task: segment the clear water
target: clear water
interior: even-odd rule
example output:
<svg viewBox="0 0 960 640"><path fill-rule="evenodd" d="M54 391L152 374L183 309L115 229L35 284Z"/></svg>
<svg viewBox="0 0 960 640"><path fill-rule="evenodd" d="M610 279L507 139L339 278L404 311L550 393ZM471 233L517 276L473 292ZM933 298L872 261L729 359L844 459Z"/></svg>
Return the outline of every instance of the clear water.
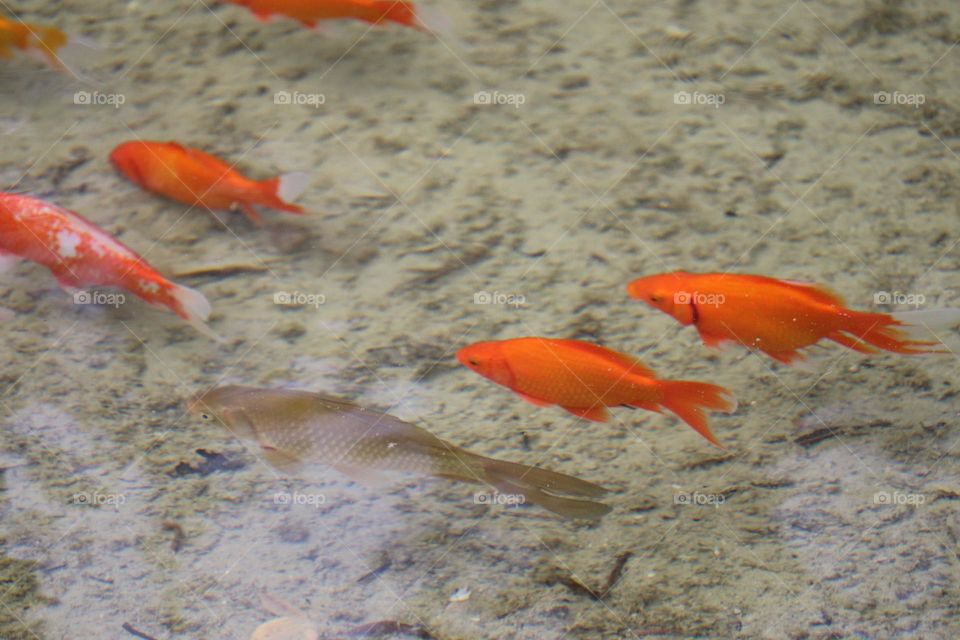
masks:
<svg viewBox="0 0 960 640"><path fill-rule="evenodd" d="M960 307L957 205L960 164L960 16L952 2L708 2L444 0L451 36L345 22L313 33L285 20L263 25L241 7L194 2L26 1L2 7L27 21L54 24L98 47L85 53L79 82L22 57L0 61L0 180L10 189L49 199L91 218L168 274L233 264L237 271L177 278L211 299L219 346L169 314L132 299L117 308L76 304L40 266L22 263L3 275L0 304L13 314L3 320L0 638L247 638L286 606L302 612L326 639L381 621L382 636L451 638L954 638L960 635L957 547L960 480L956 359L861 355L829 346L812 372L777 366L743 350L708 351L693 331L627 297L624 286L637 276L676 269L756 273L828 284L858 309L905 310L875 297L881 291L923 296L923 308ZM398 415L472 451L571 473L612 489L612 512L598 524L569 523L541 509L476 504L472 487L415 478L370 490L325 469L287 476L258 461L256 450L184 412L183 399L222 382L294 387L335 393ZM453 353L470 342L528 335L581 338L637 355L664 377L714 381L735 390L741 409L711 421L728 451L716 450L672 417L617 409L610 424L583 423L555 408L535 408L456 364ZM314 174L302 218L269 211L262 229L235 213L213 217L140 191L117 175L106 158L114 145L135 138L181 141L224 157L255 178L300 169ZM314 296L314 305L275 305L282 292ZM104 95L99 105L74 99L79 91ZM939 335L956 352L955 330Z"/></svg>

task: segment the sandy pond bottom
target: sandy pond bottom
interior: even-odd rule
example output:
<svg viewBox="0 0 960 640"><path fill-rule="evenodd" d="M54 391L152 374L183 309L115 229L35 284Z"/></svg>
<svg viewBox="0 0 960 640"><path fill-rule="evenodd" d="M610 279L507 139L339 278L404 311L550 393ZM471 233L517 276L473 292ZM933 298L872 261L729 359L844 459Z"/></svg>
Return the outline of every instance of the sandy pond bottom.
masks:
<svg viewBox="0 0 960 640"><path fill-rule="evenodd" d="M76 83L23 60L2 63L0 181L84 213L170 274L216 265L242 265L235 273L181 278L213 301L213 328L229 340L216 346L167 314L132 300L116 309L74 305L42 268L23 263L2 277L0 305L15 314L3 322L0 638L134 638L123 623L154 638L245 638L273 616L260 602L265 591L305 613L327 639L382 620L434 638L954 638L960 636L957 497L960 493L959 430L955 358L864 357L830 347L814 373L780 367L743 351L709 352L692 331L626 297L623 286L635 276L676 269L757 273L830 284L856 308L894 309L877 292L924 295L924 307L960 306L958 242L960 16L951 2L711 2L447 0L456 38L345 23L318 35L286 22L260 24L239 7L191 2L28 2L14 7L25 20L56 23L102 46L87 69L94 82ZM613 512L597 525L567 523L539 509L476 504L473 488L413 479L370 491L322 469L296 478L278 475L226 434L183 414L182 399L219 382L300 387L340 394L399 415L473 451L572 473L611 488ZM610 424L585 424L558 410L535 408L458 366L452 353L469 342L528 335L582 338L637 355L664 377L715 381L734 389L741 409L712 423L728 451L715 450L674 418L618 409ZM106 158L113 146L133 137L179 141L224 156L256 178L298 168L315 172L303 218L271 213L260 230L235 213L214 218L142 193L115 175ZM122 105L74 104L78 90L125 97ZM274 305L283 292L316 296L317 306ZM277 105L282 91L324 99ZM960 344L954 331L940 336L955 352Z"/></svg>

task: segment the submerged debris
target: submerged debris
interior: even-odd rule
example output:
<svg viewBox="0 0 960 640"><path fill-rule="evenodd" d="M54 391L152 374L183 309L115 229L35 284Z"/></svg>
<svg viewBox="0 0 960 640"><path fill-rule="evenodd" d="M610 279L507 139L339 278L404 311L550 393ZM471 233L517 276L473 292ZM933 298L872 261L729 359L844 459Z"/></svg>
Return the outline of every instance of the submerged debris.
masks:
<svg viewBox="0 0 960 640"><path fill-rule="evenodd" d="M206 476L219 471L230 471L240 469L246 466L244 462L237 460L231 460L222 454L204 449L197 449L196 453L205 459L202 462L194 466L186 462L181 461L170 474L174 477L182 477L194 474Z"/></svg>

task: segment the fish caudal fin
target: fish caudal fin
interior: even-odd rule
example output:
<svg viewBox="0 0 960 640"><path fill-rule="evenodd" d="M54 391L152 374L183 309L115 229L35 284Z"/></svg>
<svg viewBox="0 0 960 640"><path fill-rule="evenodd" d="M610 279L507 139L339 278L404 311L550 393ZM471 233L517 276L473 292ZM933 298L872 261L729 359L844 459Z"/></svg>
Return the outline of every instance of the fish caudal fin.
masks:
<svg viewBox="0 0 960 640"><path fill-rule="evenodd" d="M311 175L305 172L291 172L261 183L264 197L259 199L257 203L274 209L299 214L304 214L303 208L289 203L302 194L309 185Z"/></svg>
<svg viewBox="0 0 960 640"><path fill-rule="evenodd" d="M437 7L418 4L415 10L414 22L413 27L419 30L428 32L438 36L452 38L452 25L448 16L441 8Z"/></svg>
<svg viewBox="0 0 960 640"><path fill-rule="evenodd" d="M438 35L450 34L450 22L446 15L441 9L401 0L378 0L374 2L375 8L374 15L378 16L377 22L394 22L415 29Z"/></svg>
<svg viewBox="0 0 960 640"><path fill-rule="evenodd" d="M663 380L662 385L663 398L661 402L662 406L684 421L714 445L723 448L710 429L704 410L708 409L731 413L737 409L737 402L729 390L713 384L685 381L673 381Z"/></svg>
<svg viewBox="0 0 960 640"><path fill-rule="evenodd" d="M535 467L477 456L484 473L484 481L505 495L512 495L522 497L523 501L538 505L562 516L573 519L598 520L612 509L609 505L587 499L606 495L607 489L572 476Z"/></svg>
<svg viewBox="0 0 960 640"><path fill-rule="evenodd" d="M891 315L878 313L857 313L842 330L828 336L831 340L862 353L875 353L877 349L907 355L918 355L932 353L949 353L939 341L921 338L936 338L935 331L947 329L960 324L960 309L939 309L896 313Z"/></svg>
<svg viewBox="0 0 960 640"><path fill-rule="evenodd" d="M173 284L170 294L172 301L172 309L179 316L185 320L204 335L218 342L224 342L223 338L211 330L206 324L212 309L210 303L203 294L196 290L181 285Z"/></svg>

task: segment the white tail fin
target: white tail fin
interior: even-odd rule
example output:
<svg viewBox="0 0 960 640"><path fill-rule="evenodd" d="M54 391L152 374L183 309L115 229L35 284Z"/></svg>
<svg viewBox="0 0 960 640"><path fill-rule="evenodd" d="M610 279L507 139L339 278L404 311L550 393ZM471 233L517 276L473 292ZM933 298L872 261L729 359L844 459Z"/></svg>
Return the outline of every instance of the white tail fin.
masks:
<svg viewBox="0 0 960 640"><path fill-rule="evenodd" d="M203 294L198 291L185 286L174 284L171 294L175 305L174 311L201 333L219 343L223 343L224 339L213 331L205 324L212 310L210 303Z"/></svg>
<svg viewBox="0 0 960 640"><path fill-rule="evenodd" d="M909 326L897 327L898 330L906 334L912 340L931 340L934 332L946 330L960 325L960 309L954 308L946 308L942 309L936 309L900 312L891 314L894 319Z"/></svg>
<svg viewBox="0 0 960 640"><path fill-rule="evenodd" d="M297 199L308 187L312 176L308 173L304 172L293 172L280 175L277 190L277 196L283 201L288 203Z"/></svg>
<svg viewBox="0 0 960 640"><path fill-rule="evenodd" d="M421 29L442 38L456 41L452 32L452 25L450 20L446 13L441 9L437 7L423 5L418 3L415 10L416 26Z"/></svg>

